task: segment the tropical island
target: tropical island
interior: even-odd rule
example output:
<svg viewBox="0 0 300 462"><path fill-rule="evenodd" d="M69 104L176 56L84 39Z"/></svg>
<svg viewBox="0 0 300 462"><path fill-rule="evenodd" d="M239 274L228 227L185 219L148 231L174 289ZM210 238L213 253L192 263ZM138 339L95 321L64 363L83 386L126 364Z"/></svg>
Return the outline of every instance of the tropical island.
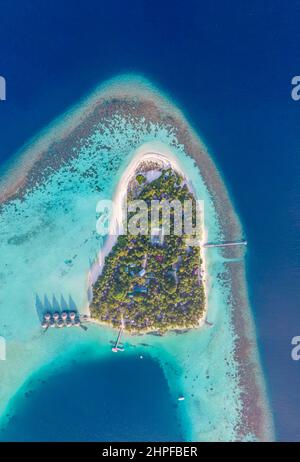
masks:
<svg viewBox="0 0 300 462"><path fill-rule="evenodd" d="M201 268L200 238L196 226L196 201L183 176L171 168L160 168L154 164L144 162L135 173L128 186L127 203L133 200L143 201L147 204L149 232L142 234L130 233L119 235L117 241L106 258L103 270L93 287L93 298L90 308L91 318L116 327L122 325L125 330L136 333L155 331L161 334L174 329L180 330L198 327L205 310L205 294ZM191 211L191 219L195 235L183 233L179 236L176 230L176 220L173 207L169 209L169 226L167 230L163 218L163 206L159 212L159 227L153 225L151 218L155 202L162 201L171 203L178 200L183 207L187 200L192 204ZM127 211L127 223L134 216L134 212ZM192 237L197 240L198 245L190 245Z"/></svg>
<svg viewBox="0 0 300 462"><path fill-rule="evenodd" d="M199 255L199 290L204 291L204 300L200 298L193 310L193 301L179 281L189 273L177 271L178 285L174 293L164 297L167 303L152 305L153 327L133 328L125 318L126 312L133 321L127 302L123 307L125 329L132 333L163 331L177 328L176 323L189 326L189 318L203 323L202 329L191 329L179 338L174 333L164 337L148 336L147 343L137 335L130 336L130 343L139 355L151 355L162 367L173 397L184 395L189 397L181 407L186 441L269 441L274 439L273 423L262 373L247 290L244 255L240 247L220 247L208 251L207 242L240 241L243 231L225 184L209 153L180 110L148 81L135 76L119 76L97 89L85 100L67 113L20 151L0 182L0 218L4 238L0 240L1 255L0 268L0 292L2 303L0 335L9 340L9 361L1 361L0 414L2 431L18 415L13 398L19 390L21 397L33 387L31 377L25 390L22 385L37 370L46 370L54 374L73 357L89 360L87 351L101 360L110 358L111 330L113 315L119 317L114 324L120 328L119 301L114 301L116 309L105 317L100 300L114 294L99 290L103 280L114 281L108 271L117 271L110 259L117 258L117 247L124 237L120 231L121 204L127 190L141 192L159 177L153 174L150 182L149 161L164 160L164 170L170 168L186 179L186 184L195 197L205 202L205 220L202 230L200 247L192 247ZM87 329L49 329L47 336L41 327L38 309L56 312L58 303L62 314L69 309L77 311L81 321L88 322L91 307L94 324ZM103 243L95 228L95 206L100 198L111 199L118 205L112 231ZM173 301L169 309L167 302L177 294L185 300L192 300L183 316ZM151 258L144 269L142 251L135 271L145 269L147 276L156 260ZM159 313L172 318L172 310L180 318L169 323L155 317ZM169 238L164 235L164 246L152 242L153 251L164 252ZM125 244L122 249L127 259L132 250ZM163 271L163 262L159 262L158 273ZM142 292L143 302L152 303ZM146 160L148 170L139 167ZM128 283L125 294L133 292ZM135 308L140 313L141 304L136 303ZM167 294L160 289L155 296ZM165 280L159 275L158 280L163 285ZM171 252L181 252L179 246ZM193 274L190 281L197 282Z"/></svg>

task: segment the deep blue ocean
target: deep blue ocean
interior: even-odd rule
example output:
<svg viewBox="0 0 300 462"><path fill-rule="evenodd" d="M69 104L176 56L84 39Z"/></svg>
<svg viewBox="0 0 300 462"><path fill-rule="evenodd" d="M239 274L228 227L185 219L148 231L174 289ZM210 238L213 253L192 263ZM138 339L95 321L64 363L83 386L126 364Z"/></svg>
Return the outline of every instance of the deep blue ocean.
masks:
<svg viewBox="0 0 300 462"><path fill-rule="evenodd" d="M3 164L27 140L92 89L96 84L121 72L134 72L143 74L163 89L177 102L209 147L232 195L249 243L247 259L248 277L260 348L275 420L277 438L283 440L298 440L300 433L300 362L291 361L291 337L300 335L299 246L300 103L291 99L291 78L300 74L300 2L278 0L184 1L100 0L0 0L1 17L0 30L0 72L7 80L7 102L0 102L0 159ZM148 413L142 428L130 427L126 436L142 438L144 430L152 440L164 435L168 424L174 439L180 438L171 422L174 417L167 395L167 387L159 366L148 359L152 380L156 380L158 392L167 404ZM35 431L33 415L45 397L42 393L26 401L22 411L23 424L28 434ZM53 395L65 392L75 376L83 388L87 386L76 367L67 371L65 377L53 379L49 385ZM131 387L148 387L147 375L132 367ZM145 400L136 399L134 410L123 406L119 416L122 423L129 411L138 416ZM97 385L97 366L91 363L84 366L84 373L91 377L89 388ZM115 416L112 411L110 422L106 420L102 428L108 439L113 438L109 430ZM83 410L78 404L72 412L72 418L79 423ZM60 411L60 418L68 422L70 411ZM113 373L113 365L106 364L106 374ZM115 402L115 390L111 390L111 403ZM100 386L109 394L104 381ZM48 433L55 432L55 421ZM54 405L49 397L46 405ZM83 439L90 439L89 435L83 433ZM130 359L126 367L131 368Z"/></svg>
<svg viewBox="0 0 300 462"><path fill-rule="evenodd" d="M101 361L93 359L82 361L73 360L58 373L49 377L40 370L37 375L30 378L31 384L18 392L14 406L19 411L10 416L10 421L4 432L0 432L0 441L147 441L150 436L152 441L183 441L183 435L177 421L176 409L177 403L171 401L162 370L155 362L147 357L140 361L135 354L127 354L126 358L114 355L108 360Z"/></svg>

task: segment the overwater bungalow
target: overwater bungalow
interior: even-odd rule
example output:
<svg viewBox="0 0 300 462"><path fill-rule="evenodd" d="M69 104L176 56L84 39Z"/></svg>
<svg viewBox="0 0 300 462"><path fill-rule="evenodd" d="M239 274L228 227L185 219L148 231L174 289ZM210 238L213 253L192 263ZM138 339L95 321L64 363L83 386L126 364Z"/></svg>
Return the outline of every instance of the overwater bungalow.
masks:
<svg viewBox="0 0 300 462"><path fill-rule="evenodd" d="M41 327L46 330L49 327L55 327L59 328L77 326L75 327L80 327L81 325L80 319L77 311L68 311L66 310L61 313L58 311L52 313L49 311L44 314L43 319L41 323ZM87 316L83 316L83 320L87 320Z"/></svg>

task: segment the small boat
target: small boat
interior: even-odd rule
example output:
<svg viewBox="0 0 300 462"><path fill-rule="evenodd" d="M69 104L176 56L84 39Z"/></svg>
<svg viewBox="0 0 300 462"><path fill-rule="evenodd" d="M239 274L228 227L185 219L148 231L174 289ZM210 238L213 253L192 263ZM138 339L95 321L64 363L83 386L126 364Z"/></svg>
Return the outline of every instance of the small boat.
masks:
<svg viewBox="0 0 300 462"><path fill-rule="evenodd" d="M116 347L112 347L112 352L116 353L119 352L123 352L125 351L123 347L122 346L118 346Z"/></svg>
<svg viewBox="0 0 300 462"><path fill-rule="evenodd" d="M178 399L178 401L184 401L185 399L185 397L183 396L179 396Z"/></svg>

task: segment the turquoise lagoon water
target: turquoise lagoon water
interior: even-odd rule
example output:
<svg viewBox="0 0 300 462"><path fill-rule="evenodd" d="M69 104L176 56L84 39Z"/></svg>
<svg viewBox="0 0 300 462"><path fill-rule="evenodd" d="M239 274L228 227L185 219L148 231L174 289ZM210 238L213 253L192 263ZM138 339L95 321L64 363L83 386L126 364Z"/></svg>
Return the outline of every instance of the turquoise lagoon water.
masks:
<svg viewBox="0 0 300 462"><path fill-rule="evenodd" d="M170 334L162 338L154 336L126 337L125 342L135 356L128 355L112 358L110 343L116 333L104 327L89 326L88 330L76 329L51 330L45 333L41 332L39 317L42 311L50 307L62 309L69 304L85 314L88 301L87 275L104 241L96 233L96 205L99 199L111 198L117 183L136 150L146 142L155 147L166 146L170 148L189 177L195 189L197 197L205 200L205 224L210 242L216 240L221 232L212 202L198 170L191 159L187 157L175 136L163 127L154 124L149 128L142 119L138 127L116 115L102 129L101 133L97 130L89 139L88 147L81 147L75 160L71 160L58 171L51 171L43 184L30 191L23 201L15 200L6 205L0 217L1 243L0 279L0 334L7 340L7 360L0 362L1 383L0 387L1 439L87 439L112 438L101 418L97 427L93 416L83 416L82 432L65 427L65 436L51 427L51 415L46 413L64 383L69 386L74 378L80 382L85 374L99 378L99 396L96 402L100 414L106 411L110 426L115 418L114 405L110 414L108 401L116 399L114 393L109 398L107 382L110 368L120 369L119 390L121 400L120 421L126 423L117 429L118 439L155 439L159 432L168 439L203 440L230 440L235 438L242 407L237 375L237 365L233 359L234 335L231 320L231 306L226 302L228 294L216 277L224 270L224 260L216 249L210 252L208 260L209 285L208 300L209 320L215 324L213 330L206 327L182 335ZM153 372L153 386L158 383L168 419L158 419L156 412L141 421L144 430L135 436L128 428L135 429L135 423L129 418L124 420L132 401L128 400L133 381L127 377L125 363L131 371L134 363ZM19 434L19 429L28 423L47 395L45 388L50 384L45 414L46 424L40 431ZM95 180L82 175L92 167L96 171L98 192L95 192ZM75 387L70 396L84 397L89 390L82 384L82 393ZM136 394L136 405L142 410L144 401L143 395ZM179 405L177 397L183 393L187 399ZM140 381L138 369L133 376L136 385ZM141 353L147 357L143 366L139 363ZM171 423L175 414L178 421L178 428ZM115 369L110 376L113 384L116 374ZM61 411L67 420L68 412ZM43 385L45 375L50 378ZM79 359L81 363L68 364ZM96 393L95 382L91 389ZM99 429L103 424L103 436ZM158 431L158 420L162 423ZM60 412L56 406L55 415Z"/></svg>

